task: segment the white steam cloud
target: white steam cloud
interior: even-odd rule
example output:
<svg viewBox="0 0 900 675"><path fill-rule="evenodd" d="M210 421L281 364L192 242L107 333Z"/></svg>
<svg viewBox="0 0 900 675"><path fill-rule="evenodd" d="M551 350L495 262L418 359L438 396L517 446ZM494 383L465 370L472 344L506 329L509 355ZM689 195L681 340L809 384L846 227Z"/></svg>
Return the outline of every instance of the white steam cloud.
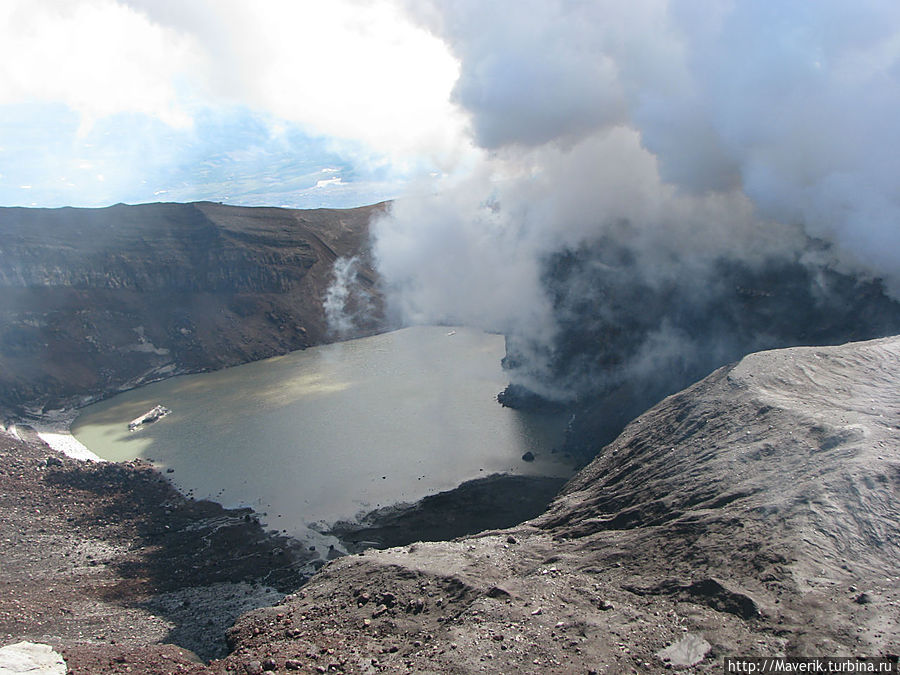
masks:
<svg viewBox="0 0 900 675"><path fill-rule="evenodd" d="M360 262L357 256L350 257L338 257L333 264L333 279L326 291L323 303L328 328L337 337L344 338L355 334L372 319L374 308L372 295L361 283L359 277Z"/></svg>
<svg viewBox="0 0 900 675"><path fill-rule="evenodd" d="M483 151L478 166L467 179L421 185L418 192L398 201L376 228L375 253L395 310L406 322L461 321L507 332L523 331L551 342L555 328L541 276L548 254L614 236L631 250L648 283L695 274L700 293L714 261L726 257L751 264L775 256L799 256L808 235L830 241L843 266L881 277L896 296L900 288L900 4L890 1L799 0L694 2L690 0L520 0L433 2L409 3L409 12L448 44L461 66L453 100L468 114L470 135Z"/></svg>

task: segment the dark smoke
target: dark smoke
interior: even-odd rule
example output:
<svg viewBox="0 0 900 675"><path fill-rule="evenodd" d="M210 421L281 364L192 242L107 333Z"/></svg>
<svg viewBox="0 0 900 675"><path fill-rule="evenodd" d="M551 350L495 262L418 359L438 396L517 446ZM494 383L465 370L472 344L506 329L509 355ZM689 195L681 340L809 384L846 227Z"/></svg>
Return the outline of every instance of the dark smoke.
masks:
<svg viewBox="0 0 900 675"><path fill-rule="evenodd" d="M887 297L900 295L900 52L900 6L892 2L642 2L543 0L487 3L463 0L414 4L410 11L447 42L461 63L454 99L468 113L472 138L484 150L478 168L462 181L428 186L398 202L376 229L376 254L395 310L410 322L460 322L502 331L510 337L508 362L513 382L554 400L583 400L600 392L645 403L748 351L767 347L858 339L900 330L898 306Z"/></svg>

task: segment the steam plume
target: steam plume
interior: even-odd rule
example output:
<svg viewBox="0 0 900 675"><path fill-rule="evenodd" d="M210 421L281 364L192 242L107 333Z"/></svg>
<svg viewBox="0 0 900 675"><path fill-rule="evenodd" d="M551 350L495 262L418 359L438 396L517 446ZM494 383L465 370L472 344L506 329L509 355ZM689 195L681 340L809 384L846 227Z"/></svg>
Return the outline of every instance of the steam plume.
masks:
<svg viewBox="0 0 900 675"><path fill-rule="evenodd" d="M343 338L354 335L372 319L373 303L371 294L360 282L358 275L360 264L358 256L338 257L333 264L333 279L326 291L323 303L326 318L329 329L336 337Z"/></svg>
<svg viewBox="0 0 900 675"><path fill-rule="evenodd" d="M648 291L711 299L718 292L722 269L761 270L775 260L880 277L895 296L900 294L900 104L900 6L893 2L779 1L738 0L734 2L527 0L415 3L409 10L449 45L461 64L453 99L468 113L471 137L481 151L477 169L464 179L430 184L399 202L377 226L375 251L395 309L408 321L458 321L529 337L532 375L539 371L536 354L552 360L564 312L613 313L636 309L604 305L593 274L571 276L565 304L549 292L547 280L561 252L617 248L620 257L582 255L580 267L623 266ZM649 362L657 344L678 351L683 336L671 325L659 326L634 361ZM576 300L580 283L585 285L582 306ZM811 238L829 245L812 247Z"/></svg>

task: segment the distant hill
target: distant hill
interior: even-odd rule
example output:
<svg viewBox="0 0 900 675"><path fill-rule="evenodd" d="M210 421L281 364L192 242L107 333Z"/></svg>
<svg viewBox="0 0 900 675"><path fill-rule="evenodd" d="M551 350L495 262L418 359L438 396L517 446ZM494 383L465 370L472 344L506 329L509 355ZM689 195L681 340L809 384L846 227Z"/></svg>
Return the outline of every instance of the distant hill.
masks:
<svg viewBox="0 0 900 675"><path fill-rule="evenodd" d="M375 290L375 274L368 259L368 227L371 217L386 208L384 204L345 210L326 209L308 210L239 207L205 202L188 204L118 205L101 209L46 209L0 208L0 408L8 414L59 407L172 374L219 368L291 351L330 340L323 303L337 257L360 256L354 290L365 295L373 311L353 328L356 334L372 333L381 323L381 304Z"/></svg>

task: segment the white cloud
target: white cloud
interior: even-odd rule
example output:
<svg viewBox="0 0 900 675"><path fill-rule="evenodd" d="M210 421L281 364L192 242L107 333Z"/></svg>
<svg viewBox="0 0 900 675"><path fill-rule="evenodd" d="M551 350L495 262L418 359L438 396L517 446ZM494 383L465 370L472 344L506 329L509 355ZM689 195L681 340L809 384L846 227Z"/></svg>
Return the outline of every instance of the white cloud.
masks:
<svg viewBox="0 0 900 675"><path fill-rule="evenodd" d="M389 155L431 155L439 159L452 158L462 141L463 117L448 99L459 68L444 43L410 20L393 2L382 0L332 0L328 2L296 2L292 0L269 0L263 3L240 0L199 0L189 3L160 0L129 0L129 4L147 14L152 20L190 38L204 56L203 68L192 73L192 92L203 98L228 101L272 114L276 118L298 123L313 134L363 142L376 151Z"/></svg>
<svg viewBox="0 0 900 675"><path fill-rule="evenodd" d="M463 148L463 116L448 100L459 67L444 44L410 19L389 0L331 0L327 2L297 2L293 0L196 0L189 2L162 0L8 0L0 5L0 105L19 103L62 103L82 115L82 134L97 119L120 113L137 113L153 117L174 128L187 128L200 110L228 105L241 106L269 118L273 136L283 132L285 122L298 125L308 133L362 144L401 163L422 157L448 165Z"/></svg>
<svg viewBox="0 0 900 675"><path fill-rule="evenodd" d="M0 104L28 102L61 103L81 113L84 129L96 118L122 112L140 113L158 118L175 127L190 125L190 117L177 100L175 76L196 66L198 57L190 41L173 31L154 24L138 12L109 0L86 0L79 2L55 2L51 0L9 0L0 5L0 81Z"/></svg>
<svg viewBox="0 0 900 675"><path fill-rule="evenodd" d="M285 183L277 199L329 200L329 205L349 205L395 197L412 174L453 170L471 151L462 113L449 99L459 66L443 42L407 16L393 0L330 0L326 2L279 0L6 0L0 3L0 106L7 115L0 129L0 142L20 161L10 184L36 184L43 203L86 205L152 199L139 179L153 175L149 184L164 185L181 198L223 198L225 181L236 181L227 192L242 202L264 199L256 188L247 192L247 176L261 176L260 162L279 161L266 180ZM340 188L308 194L295 183L318 160L326 168L340 165L346 171ZM107 179L66 191L55 178L79 159ZM246 159L233 162L236 172L209 178L210 161L242 152ZM14 193L0 193L4 204L19 199ZM296 171L284 159L297 152ZM167 186L165 175L178 176Z"/></svg>
<svg viewBox="0 0 900 675"><path fill-rule="evenodd" d="M330 186L342 185L342 179L339 177L334 177L336 178L318 180L316 183L315 188L326 188Z"/></svg>
<svg viewBox="0 0 900 675"><path fill-rule="evenodd" d="M643 239L632 243L652 262L655 249L683 252L674 258L689 266L706 248L741 260L781 246L790 255L794 225L834 243L846 264L862 265L883 278L900 298L900 152L900 4L890 0L870 0L849 4L842 0L722 0L698 3L691 0L594 0L587 2L560 0L409 0L410 11L450 45L461 66L453 97L468 111L473 138L492 154L479 179L441 195L419 194L380 225L382 270L397 285L399 301L414 319L443 314L504 317L507 324L524 316L528 322L541 301L535 270L547 252L595 239L621 218L639 226ZM772 240L771 221L782 222L785 241ZM501 294L520 288L518 302ZM457 262L443 265L448 254Z"/></svg>

